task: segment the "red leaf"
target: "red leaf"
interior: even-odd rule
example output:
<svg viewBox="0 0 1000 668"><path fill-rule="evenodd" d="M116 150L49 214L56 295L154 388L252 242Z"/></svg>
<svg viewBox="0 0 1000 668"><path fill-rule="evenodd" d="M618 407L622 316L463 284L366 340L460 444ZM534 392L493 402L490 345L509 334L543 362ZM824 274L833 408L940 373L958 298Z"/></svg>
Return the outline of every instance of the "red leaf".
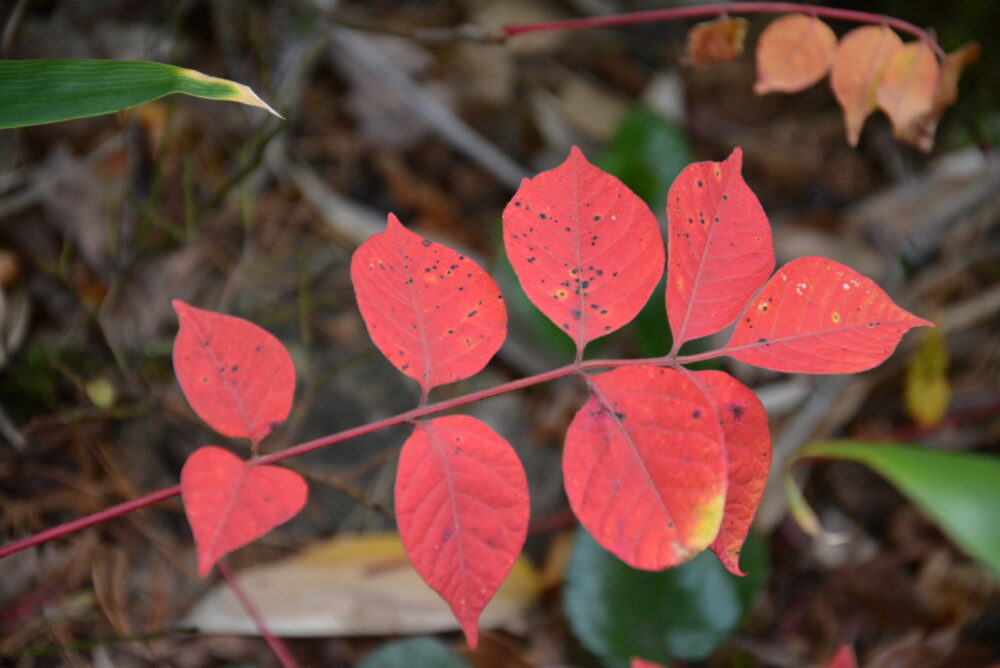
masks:
<svg viewBox="0 0 1000 668"><path fill-rule="evenodd" d="M696 382L709 393L722 428L728 461L728 485L723 520L718 534L710 546L728 570L736 575L744 575L739 566L739 555L765 487L770 469L771 447L766 411L755 393L730 375L716 371L694 372Z"/></svg>
<svg viewBox="0 0 1000 668"><path fill-rule="evenodd" d="M472 376L484 367L500 347L506 335L507 316L500 292L494 280L470 259L445 246L425 239L403 227L395 216L390 214L385 232L374 235L358 248L352 257L351 275L359 307L373 342L395 367L419 382L425 393L436 386Z"/></svg>
<svg viewBox="0 0 1000 668"><path fill-rule="evenodd" d="M246 462L224 449L213 446L204 446L188 456L181 473L181 492L186 514L196 542L200 574L203 578L221 557L261 536L295 516L306 503L307 485L300 475L290 470L272 466L256 465Z"/></svg>
<svg viewBox="0 0 1000 668"><path fill-rule="evenodd" d="M778 371L808 373L853 373L873 368L890 356L905 332L916 326L934 326L898 307L874 282L843 265L823 257L806 257L792 261L778 271L751 302L737 324L730 341L724 351L732 357L746 363Z"/></svg>
<svg viewBox="0 0 1000 668"><path fill-rule="evenodd" d="M680 564L710 545L719 530L725 500L727 467L720 426L713 413L713 406L693 382L676 370L649 366L626 366L588 378L593 395L578 412L569 427L563 457L564 486L574 513L599 544L636 569L659 570Z"/></svg>
<svg viewBox="0 0 1000 668"><path fill-rule="evenodd" d="M686 341L715 333L730 324L775 268L774 255L769 222L758 200L741 176L742 151L737 147L725 162L701 162L687 166L674 182L668 194L669 248L666 305L676 348Z"/></svg>
<svg viewBox="0 0 1000 668"><path fill-rule="evenodd" d="M575 146L562 165L523 182L504 212L504 242L509 259L527 296L543 313L572 337L580 353L587 343L622 327L635 317L648 300L663 271L664 251L658 223L646 204L617 179L589 163Z"/></svg>
<svg viewBox="0 0 1000 668"><path fill-rule="evenodd" d="M184 394L196 414L218 432L230 437L246 438L256 444L288 417L291 408L295 389L295 369L287 350L274 336L256 325L245 320L192 307L175 299L172 303L180 322L180 329L174 343L173 358L175 373Z"/></svg>
<svg viewBox="0 0 1000 668"><path fill-rule="evenodd" d="M660 664L647 660L637 657L632 657L630 664L630 668L666 668Z"/></svg>
<svg viewBox="0 0 1000 668"><path fill-rule="evenodd" d="M824 668L857 668L857 660L853 648L849 645L844 644L840 647L837 652L828 664Z"/></svg>
<svg viewBox="0 0 1000 668"><path fill-rule="evenodd" d="M481 421L469 416L453 415L418 423L400 455L395 488L396 519L403 544L414 566L422 578L447 601L462 627L471 649L477 646L479 615L510 571L524 544L529 516L528 488L522 465L510 444Z"/></svg>

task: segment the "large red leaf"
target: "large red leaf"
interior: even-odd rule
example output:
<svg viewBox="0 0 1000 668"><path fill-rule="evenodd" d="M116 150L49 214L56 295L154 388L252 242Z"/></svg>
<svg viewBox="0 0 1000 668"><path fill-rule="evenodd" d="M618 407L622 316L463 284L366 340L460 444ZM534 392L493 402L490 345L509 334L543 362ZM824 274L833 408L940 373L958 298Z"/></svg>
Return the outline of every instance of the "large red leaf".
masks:
<svg viewBox="0 0 1000 668"><path fill-rule="evenodd" d="M836 653L831 659L829 663L824 666L824 668L857 668L857 661L855 653L851 645L844 644L840 647Z"/></svg>
<svg viewBox="0 0 1000 668"><path fill-rule="evenodd" d="M905 332L916 326L934 326L896 306L885 292L872 281L846 266L822 257L805 257L793 261L780 268L749 305L739 320L724 353L746 363L778 371L808 373L854 373L874 367L890 356Z"/></svg>
<svg viewBox="0 0 1000 668"><path fill-rule="evenodd" d="M507 316L500 292L494 280L473 261L445 246L425 239L403 227L395 216L390 214L385 232L374 235L358 248L352 257L351 275L359 307L373 342L395 367L419 382L425 393L433 387L466 378L480 371L498 350L506 335Z"/></svg>
<svg viewBox="0 0 1000 668"><path fill-rule="evenodd" d="M704 162L691 164L682 171L670 188L667 207L669 226L669 257L667 273L666 306L676 348L685 341L715 333L731 323L753 294L763 284L774 269L775 262L769 222L758 200L741 176L742 151L737 147L724 162Z"/></svg>
<svg viewBox="0 0 1000 668"><path fill-rule="evenodd" d="M419 575L447 601L464 631L470 647L476 648L480 614L509 572L521 551L526 535L529 513L528 487L522 465L510 444L481 421L469 416L453 415L418 423L400 455L395 488L395 508L398 527L405 548Z"/></svg>
<svg viewBox="0 0 1000 668"><path fill-rule="evenodd" d="M771 459L771 445L766 412L762 404L754 392L731 376L719 371L694 372L696 381L709 394L722 428L728 460L728 484L723 520L718 534L710 546L728 570L737 575L744 575L739 566L739 556L767 481Z"/></svg>
<svg viewBox="0 0 1000 668"><path fill-rule="evenodd" d="M256 444L288 417L292 404L295 386L295 369L287 350L274 336L254 324L242 319L199 309L174 299L173 305L180 322L180 329L174 343L173 358L175 373L186 398L199 417L220 433L234 438L247 438Z"/></svg>
<svg viewBox="0 0 1000 668"><path fill-rule="evenodd" d="M635 317L648 300L663 271L664 251L658 223L646 204L617 179L589 163L575 146L564 163L531 179L525 179L504 211L504 242L509 259L527 296L549 318L572 337L579 352L590 341L622 327Z"/></svg>
<svg viewBox="0 0 1000 668"><path fill-rule="evenodd" d="M200 575L204 577L222 556L248 543L295 516L305 504L308 486L299 474L284 468L252 464L219 447L205 445L188 457L181 473L181 492L186 514L196 542Z"/></svg>
<svg viewBox="0 0 1000 668"><path fill-rule="evenodd" d="M707 547L717 535L723 514L727 480L727 466L721 429L708 398L693 382L676 370L643 365L623 367L588 378L593 395L574 417L567 434L563 458L564 485L574 513L599 544L636 569L659 570L680 564Z"/></svg>

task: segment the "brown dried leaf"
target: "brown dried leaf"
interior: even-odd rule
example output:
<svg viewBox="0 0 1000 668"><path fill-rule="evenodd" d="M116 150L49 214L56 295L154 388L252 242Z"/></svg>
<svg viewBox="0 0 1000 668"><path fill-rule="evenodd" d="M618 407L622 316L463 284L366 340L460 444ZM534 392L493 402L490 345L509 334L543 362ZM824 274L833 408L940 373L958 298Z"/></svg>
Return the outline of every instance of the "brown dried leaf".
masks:
<svg viewBox="0 0 1000 668"><path fill-rule="evenodd" d="M759 95L775 92L798 92L816 83L829 72L837 49L837 36L822 20L801 14L788 14L770 23L760 36L756 51L758 77L753 90Z"/></svg>
<svg viewBox="0 0 1000 668"><path fill-rule="evenodd" d="M696 24L688 33L685 62L695 66L704 66L712 63L734 61L742 55L749 23L746 19L723 16L716 19Z"/></svg>
<svg viewBox="0 0 1000 668"><path fill-rule="evenodd" d="M831 87L844 112L848 143L852 146L857 145L864 122L877 106L876 91L885 69L904 44L897 34L886 26L864 26L852 30L843 37L836 52L831 72Z"/></svg>
<svg viewBox="0 0 1000 668"><path fill-rule="evenodd" d="M981 53L981 46L977 43L969 43L948 55L939 67L939 73L931 107L926 113L914 119L907 125L896 130L895 134L899 139L929 153L933 147L936 127L945 110L957 101L958 93L958 81L964 68L977 61Z"/></svg>
<svg viewBox="0 0 1000 668"><path fill-rule="evenodd" d="M889 117L893 125L894 133L898 136L920 118L930 112L939 75L939 67L935 56L929 45L924 40L906 44L896 52L884 71L876 91L877 104Z"/></svg>

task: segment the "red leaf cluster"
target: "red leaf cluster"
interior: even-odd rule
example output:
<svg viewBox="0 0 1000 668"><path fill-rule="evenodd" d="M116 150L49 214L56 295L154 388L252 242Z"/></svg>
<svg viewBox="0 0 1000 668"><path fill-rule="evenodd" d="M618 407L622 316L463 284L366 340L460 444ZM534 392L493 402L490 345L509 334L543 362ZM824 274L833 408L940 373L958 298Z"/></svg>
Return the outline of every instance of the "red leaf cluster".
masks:
<svg viewBox="0 0 1000 668"><path fill-rule="evenodd" d="M740 574L739 554L767 479L772 454L765 411L754 392L723 371L688 371L676 353L683 342L717 333L736 322L729 342L716 353L768 369L805 373L850 373L870 368L887 359L907 329L931 324L900 309L873 281L825 258L801 258L776 270L768 219L740 172L742 154L738 148L725 161L690 164L669 190L666 309L676 344L665 358L608 363L582 360L588 342L624 326L638 314L663 276L666 255L658 222L646 205L617 179L593 166L575 147L562 165L523 182L504 212L504 245L526 295L577 344L576 362L565 369L584 378L591 394L568 428L562 462L566 493L575 515L601 545L635 568L655 570L677 565L710 547L731 572ZM480 613L510 571L524 543L530 512L525 472L512 445L477 418L453 415L415 422L401 452L395 491L397 521L403 543L417 571L450 605L471 646L476 646ZM353 255L351 274L361 313L374 343L394 366L420 384L422 406L432 388L472 376L486 365L506 337L506 312L496 283L469 258L409 231L392 215L385 231L368 239ZM174 302L182 325L173 350L178 380L195 412L221 433L256 443L289 415L295 374L288 353L275 338L249 322ZM205 446L189 457L182 473L182 495L198 548L202 575L223 555L293 517L306 501L306 483L294 472L244 461L218 447ZM602 373L586 373L597 366L616 367Z"/></svg>

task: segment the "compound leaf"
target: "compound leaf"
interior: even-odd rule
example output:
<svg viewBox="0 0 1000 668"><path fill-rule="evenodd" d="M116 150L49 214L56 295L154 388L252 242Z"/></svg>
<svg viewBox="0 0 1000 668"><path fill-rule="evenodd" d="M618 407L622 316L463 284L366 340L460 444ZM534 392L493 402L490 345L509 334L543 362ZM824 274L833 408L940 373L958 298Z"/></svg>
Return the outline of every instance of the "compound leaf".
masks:
<svg viewBox="0 0 1000 668"><path fill-rule="evenodd" d="M295 370L290 355L278 339L258 326L242 319L196 308L174 299L173 306L181 324L173 348L173 361L175 373L185 396L197 415L219 433L236 438L247 438L256 444L288 417L295 391Z"/></svg>
<svg viewBox="0 0 1000 668"><path fill-rule="evenodd" d="M724 349L728 355L743 362L776 371L825 374L861 372L878 365L890 356L905 332L916 326L934 326L898 307L877 284L846 266L822 257L806 257L791 261L779 270L753 299L737 323L731 339Z"/></svg>
<svg viewBox="0 0 1000 668"><path fill-rule="evenodd" d="M636 569L659 570L685 562L712 543L719 529L725 501L727 467L721 429L708 398L693 382L676 370L643 365L623 367L587 378L593 395L575 416L568 430L563 456L564 484L572 509L591 535L605 548Z"/></svg>
<svg viewBox="0 0 1000 668"><path fill-rule="evenodd" d="M479 616L515 563L525 540L529 515L528 489L524 470L515 452L508 442L478 419L460 414L420 422L406 442L400 455L395 488L396 517L403 544L416 570L427 583L447 601L463 629L470 647L477 646Z"/></svg>
<svg viewBox="0 0 1000 668"><path fill-rule="evenodd" d="M731 376L719 371L694 371L695 381L709 393L722 428L728 460L728 486L723 520L718 534L710 547L733 575L741 575L739 555L750 528L751 523L764 491L770 469L771 445L766 410L754 392Z"/></svg>
<svg viewBox="0 0 1000 668"><path fill-rule="evenodd" d="M741 176L742 151L737 147L725 162L703 162L690 165L681 172L669 191L667 209L669 224L669 256L666 295L666 306L676 349L685 341L715 333L732 322L753 294L763 284L774 269L775 262L769 222L758 200Z"/></svg>
<svg viewBox="0 0 1000 668"><path fill-rule="evenodd" d="M466 378L480 371L498 350L506 336L507 314L497 283L472 260L443 245L427 240L403 227L395 216L390 214L385 232L372 236L357 249L352 258L351 276L360 310L372 340L389 361L402 372L418 381L425 393L436 386Z"/></svg>
<svg viewBox="0 0 1000 668"><path fill-rule="evenodd" d="M835 54L831 72L831 87L844 113L848 142L852 147L857 145L865 121L877 105L876 92L885 69L903 44L898 35L886 26L863 26L852 30L843 37Z"/></svg>
<svg viewBox="0 0 1000 668"><path fill-rule="evenodd" d="M931 111L939 77L939 68L936 57L928 44L924 41L917 41L906 44L897 50L887 65L879 82L876 92L877 104L887 115L892 123L896 137L905 137L912 126Z"/></svg>
<svg viewBox="0 0 1000 668"><path fill-rule="evenodd" d="M756 50L757 80L754 86L754 92L759 95L775 92L795 93L814 85L829 72L837 47L837 37L827 24L817 18L799 14L789 14L773 21L764 30L759 38Z"/></svg>
<svg viewBox="0 0 1000 668"><path fill-rule="evenodd" d="M632 320L648 300L663 271L664 251L659 226L648 206L617 179L589 163L575 146L562 165L524 181L504 211L504 241L508 257L527 296L548 317L571 337L580 353L588 342L620 328Z"/></svg>
<svg viewBox="0 0 1000 668"><path fill-rule="evenodd" d="M300 475L287 469L246 462L224 449L213 446L203 446L188 457L181 471L181 493L185 511L196 542L200 576L204 577L221 557L261 536L295 516L304 506L307 495L307 485Z"/></svg>

